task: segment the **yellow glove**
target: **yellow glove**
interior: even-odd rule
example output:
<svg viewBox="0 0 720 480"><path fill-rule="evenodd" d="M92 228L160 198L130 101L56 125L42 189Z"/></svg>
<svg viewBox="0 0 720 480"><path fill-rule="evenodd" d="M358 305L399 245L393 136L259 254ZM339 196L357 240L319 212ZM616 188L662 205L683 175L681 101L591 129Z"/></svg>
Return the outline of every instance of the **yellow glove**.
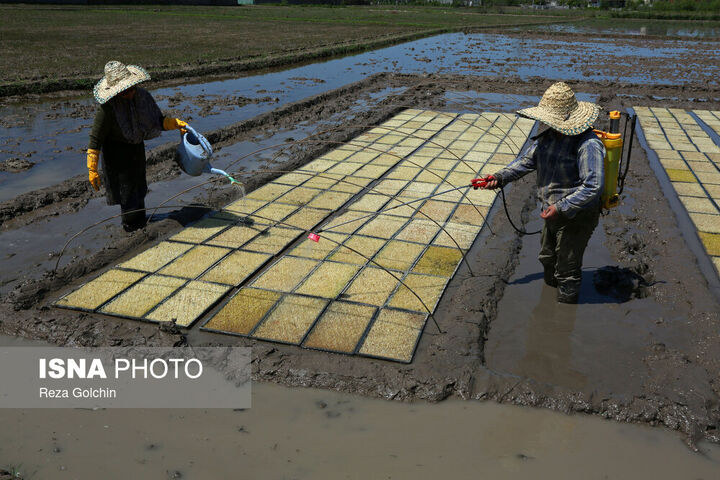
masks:
<svg viewBox="0 0 720 480"><path fill-rule="evenodd" d="M180 129L181 134L187 133L185 128L188 124L184 121L177 118L168 117L164 117L163 122L163 130L173 130Z"/></svg>
<svg viewBox="0 0 720 480"><path fill-rule="evenodd" d="M100 151L92 149L87 149L87 166L89 173L89 181L95 190L99 190L101 183L100 177L98 171L98 162Z"/></svg>

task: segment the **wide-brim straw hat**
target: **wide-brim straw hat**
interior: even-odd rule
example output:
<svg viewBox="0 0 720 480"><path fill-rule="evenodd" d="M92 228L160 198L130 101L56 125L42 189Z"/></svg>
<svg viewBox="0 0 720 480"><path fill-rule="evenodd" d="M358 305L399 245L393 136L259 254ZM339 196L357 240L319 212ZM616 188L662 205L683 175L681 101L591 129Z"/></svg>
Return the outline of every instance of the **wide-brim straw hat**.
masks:
<svg viewBox="0 0 720 480"><path fill-rule="evenodd" d="M105 66L104 71L105 75L94 87L93 91L95 99L102 105L119 93L133 86L150 79L150 75L141 67L134 65L126 65L118 61L110 61Z"/></svg>
<svg viewBox="0 0 720 480"><path fill-rule="evenodd" d="M550 86L543 95L537 107L533 107L517 111L518 114L541 122L553 129L565 135L577 135L592 127L599 114L601 106L588 102L578 102L571 88L563 82L559 82Z"/></svg>

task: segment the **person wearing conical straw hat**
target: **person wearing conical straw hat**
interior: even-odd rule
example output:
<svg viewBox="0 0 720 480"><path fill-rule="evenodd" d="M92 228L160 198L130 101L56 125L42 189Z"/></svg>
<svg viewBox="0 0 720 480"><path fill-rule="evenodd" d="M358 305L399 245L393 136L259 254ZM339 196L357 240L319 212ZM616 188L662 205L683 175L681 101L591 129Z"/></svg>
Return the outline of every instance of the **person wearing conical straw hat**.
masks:
<svg viewBox="0 0 720 480"><path fill-rule="evenodd" d="M146 164L144 141L159 136L163 130L179 129L182 134L187 123L179 119L164 116L149 92L137 85L150 79L150 75L140 66L126 65L118 61L110 61L105 65L103 78L94 86L94 97L100 105L96 114L87 151L87 164L90 184L97 192L101 185L105 186L108 205L120 204L123 229L129 232L142 228L146 222L144 198L147 193ZM97 164L102 150L102 180Z"/></svg>
<svg viewBox="0 0 720 480"><path fill-rule="evenodd" d="M544 268L544 279L548 285L558 288L557 301L564 303L577 303L580 292L582 260L585 249L599 220L601 206L600 199L604 179L603 164L606 148L591 128L599 114L600 106L591 103L578 101L572 89L566 83L558 82L548 88L537 106L518 111L519 115L539 121L546 128L533 138L532 143L507 167L486 178L488 189L501 187L533 171L537 172L538 195L542 205L541 216L545 221L542 233L539 259Z"/></svg>

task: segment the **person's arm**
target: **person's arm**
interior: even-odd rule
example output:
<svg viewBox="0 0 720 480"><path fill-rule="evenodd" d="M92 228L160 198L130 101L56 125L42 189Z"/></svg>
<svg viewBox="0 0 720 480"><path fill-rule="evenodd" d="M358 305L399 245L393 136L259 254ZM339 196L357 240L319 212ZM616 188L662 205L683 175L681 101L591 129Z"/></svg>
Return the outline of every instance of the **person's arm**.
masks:
<svg viewBox="0 0 720 480"><path fill-rule="evenodd" d="M109 128L109 124L106 120L106 111L101 107L97 110L90 136L87 152L86 162L88 170L88 178L90 183L95 190L99 190L101 182L98 170L99 157L101 148L108 133Z"/></svg>
<svg viewBox="0 0 720 480"><path fill-rule="evenodd" d="M495 173L492 175L497 183L497 187L502 187L513 181L518 179L533 171L535 171L537 167L535 154L538 144L538 140L536 140L531 143L529 147L518 156L511 164Z"/></svg>
<svg viewBox="0 0 720 480"><path fill-rule="evenodd" d="M103 107L99 107L96 113L89 139L88 150L92 149L97 151L101 150L106 137L108 134L110 126L110 122L106 121L106 117L107 115Z"/></svg>
<svg viewBox="0 0 720 480"><path fill-rule="evenodd" d="M558 211L564 216L568 218L573 218L587 205L595 200L601 193L604 182L604 170L603 165L605 154L605 148L602 142L599 138L591 138L583 143L578 150L578 168L581 184L574 192L563 198L555 204Z"/></svg>

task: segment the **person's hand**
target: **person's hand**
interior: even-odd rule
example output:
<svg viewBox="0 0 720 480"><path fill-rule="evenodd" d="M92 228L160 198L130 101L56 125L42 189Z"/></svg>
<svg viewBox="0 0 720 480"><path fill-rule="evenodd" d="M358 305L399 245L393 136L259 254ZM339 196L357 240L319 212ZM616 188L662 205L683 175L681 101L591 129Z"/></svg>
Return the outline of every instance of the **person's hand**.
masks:
<svg viewBox="0 0 720 480"><path fill-rule="evenodd" d="M99 190L101 183L100 177L98 172L98 168L99 150L89 149L87 151L87 166L89 174L89 181L93 188L97 191Z"/></svg>
<svg viewBox="0 0 720 480"><path fill-rule="evenodd" d="M540 217L546 220L552 220L557 218L561 215L560 214L555 205L550 205L548 208L541 212Z"/></svg>
<svg viewBox="0 0 720 480"><path fill-rule="evenodd" d="M480 188L491 190L493 190L499 188L499 182L495 177L491 175L488 175L483 178L486 182L485 186Z"/></svg>
<svg viewBox="0 0 720 480"><path fill-rule="evenodd" d="M163 122L163 130L172 130L179 129L181 134L183 135L188 131L184 127L188 126L187 122L177 118L168 117L164 117Z"/></svg>

